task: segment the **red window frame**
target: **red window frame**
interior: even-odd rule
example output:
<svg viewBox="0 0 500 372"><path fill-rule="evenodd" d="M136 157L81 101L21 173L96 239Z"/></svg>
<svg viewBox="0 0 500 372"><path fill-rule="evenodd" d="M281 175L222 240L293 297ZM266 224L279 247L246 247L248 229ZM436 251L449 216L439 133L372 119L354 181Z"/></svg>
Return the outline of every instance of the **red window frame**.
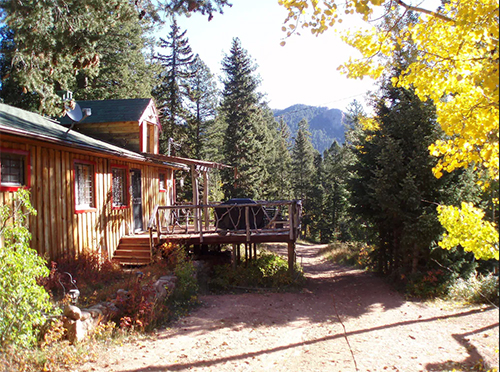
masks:
<svg viewBox="0 0 500 372"><path fill-rule="evenodd" d="M165 171L160 171L158 175L158 178L159 192L167 192L167 172ZM164 180L164 188L161 187L160 177L162 176L163 174Z"/></svg>
<svg viewBox="0 0 500 372"><path fill-rule="evenodd" d="M0 159L0 191L10 191L14 192L21 188L29 189L31 186L31 172L30 151L7 148L0 147L0 153L6 153L18 155L24 157L24 185L15 186L13 185L2 185L1 180L1 156Z"/></svg>
<svg viewBox="0 0 500 372"><path fill-rule="evenodd" d="M74 199L75 213L81 213L94 212L97 210L96 205L96 173L95 169L96 167L96 163L92 161L83 160L79 159L75 159L73 162L73 169L74 191ZM85 206L77 205L78 181L76 175L76 168L77 164L87 165L91 166L92 178L92 185L91 206Z"/></svg>
<svg viewBox="0 0 500 372"><path fill-rule="evenodd" d="M128 166L116 164L111 164L110 169L111 167L111 185L112 189L111 196L111 201L112 209L114 210L118 210L125 209L130 207L130 199L129 194L127 191L129 188L129 170ZM120 169L124 170L124 180L125 184L123 185L124 189L124 204L119 206L115 206L113 203L113 169Z"/></svg>

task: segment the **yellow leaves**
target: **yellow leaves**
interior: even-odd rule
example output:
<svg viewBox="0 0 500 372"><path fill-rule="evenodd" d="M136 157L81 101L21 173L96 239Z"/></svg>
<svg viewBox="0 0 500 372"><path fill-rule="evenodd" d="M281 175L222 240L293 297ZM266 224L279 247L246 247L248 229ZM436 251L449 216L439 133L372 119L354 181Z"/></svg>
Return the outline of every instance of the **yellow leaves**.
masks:
<svg viewBox="0 0 500 372"><path fill-rule="evenodd" d="M463 202L460 208L452 206L438 206L438 216L439 220L447 232L439 243L439 246L445 249L451 249L460 245L466 251L473 252L477 259L494 259L499 260L499 235L496 224L484 220L484 211L475 207L470 203Z"/></svg>
<svg viewBox="0 0 500 372"><path fill-rule="evenodd" d="M373 118L367 117L363 117L361 118L360 119L360 123L364 131L378 131L380 128L379 123Z"/></svg>

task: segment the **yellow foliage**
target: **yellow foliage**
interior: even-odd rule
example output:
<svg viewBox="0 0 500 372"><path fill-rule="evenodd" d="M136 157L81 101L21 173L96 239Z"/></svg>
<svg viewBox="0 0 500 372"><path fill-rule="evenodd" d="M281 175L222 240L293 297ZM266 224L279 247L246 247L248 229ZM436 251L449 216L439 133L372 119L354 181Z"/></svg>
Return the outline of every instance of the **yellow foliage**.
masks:
<svg viewBox="0 0 500 372"><path fill-rule="evenodd" d="M356 12L367 21L377 8L385 13L390 12L395 16L398 7L417 12L419 17L415 24L405 29L397 40L389 37L389 32L375 27L352 33L343 33L343 40L361 52L362 58L354 60L350 59L338 68L350 78L361 78L368 76L377 79L383 73L385 66L384 57L390 58L397 49L410 39L418 50L417 59L392 83L405 88L413 87L421 100L432 99L436 106L438 124L450 138L438 141L430 146L430 153L439 158L433 174L439 178L444 173L473 165L478 172L483 172L490 181L499 181L499 5L497 0L450 0L436 11L415 7L404 1L393 2L389 0L347 0L343 2L332 0L278 0L289 12L285 25L295 18L294 25L310 28L314 34L321 34L341 20L341 16L347 16ZM484 213L467 204L461 210L445 207L440 208L440 220L449 232L442 245L449 248L453 244L469 247L479 257L490 257L484 252L493 249L491 243L482 246L477 242L486 237L492 239L491 224L483 220ZM466 236L473 229L467 224L474 219L481 239L473 239ZM453 216L457 217L455 225L445 224ZM498 260L498 233L496 239L496 253L492 255ZM485 182L484 187L489 186L491 182Z"/></svg>
<svg viewBox="0 0 500 372"><path fill-rule="evenodd" d="M397 84L405 88L414 87L418 96L423 100L432 99L436 105L438 122L451 139L445 142L441 141L431 146L430 151L440 159L435 171L437 175L474 164L481 170L486 170L491 179L498 180L499 174L499 32L497 0L451 0L439 12L412 7L401 2L399 6L419 12L419 21L411 27L395 42L387 33L375 27L354 33L344 33L343 39L362 53L362 58L348 61L338 68L352 78L360 78L367 76L377 79L384 72L385 64L378 56L391 57L398 46L411 38L419 51L418 58L398 79ZM297 19L303 28L311 28L314 34L321 34L341 20L340 15L361 14L366 21L377 7L387 6L389 0L348 0L344 2L308 0L278 0L290 13L285 23L292 31L298 22L290 23L290 19Z"/></svg>
<svg viewBox="0 0 500 372"><path fill-rule="evenodd" d="M447 231L442 241L438 242L441 248L450 249L460 245L467 251L473 252L477 259L499 259L499 234L496 225L490 222L484 220L484 212L471 204L463 202L460 208L449 206L438 206L438 217L440 222Z"/></svg>

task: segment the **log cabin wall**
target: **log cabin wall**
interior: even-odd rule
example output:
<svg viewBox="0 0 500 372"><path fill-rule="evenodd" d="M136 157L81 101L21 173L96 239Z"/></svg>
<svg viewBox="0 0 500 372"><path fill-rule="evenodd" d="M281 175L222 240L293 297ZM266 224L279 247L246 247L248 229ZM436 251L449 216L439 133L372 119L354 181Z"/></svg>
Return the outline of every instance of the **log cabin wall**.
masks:
<svg viewBox="0 0 500 372"><path fill-rule="evenodd" d="M173 193L173 168L164 165L124 159L116 156L75 149L34 140L2 135L1 148L19 150L29 152L29 171L31 175L31 203L37 211L37 216L32 216L29 221L32 238L31 245L40 255L55 261L58 257L78 255L85 250L100 250L112 257L122 236L132 233L133 220L130 194L127 189L128 203L124 208L112 208L112 166L126 167L127 188L130 184L130 169L139 169L141 173L143 225L145 229L151 213L156 204L171 205ZM95 208L84 212L75 212L75 191L74 166L75 160L93 164L94 170L94 198ZM0 191L0 204L12 204L14 192L10 191ZM159 180L159 173L165 174L165 190L160 193Z"/></svg>

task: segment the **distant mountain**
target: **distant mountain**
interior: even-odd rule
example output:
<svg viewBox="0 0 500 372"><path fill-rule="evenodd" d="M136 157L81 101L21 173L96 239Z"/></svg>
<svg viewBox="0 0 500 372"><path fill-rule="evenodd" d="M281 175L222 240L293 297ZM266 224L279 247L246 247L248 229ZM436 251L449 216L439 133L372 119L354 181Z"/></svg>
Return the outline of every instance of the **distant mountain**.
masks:
<svg viewBox="0 0 500 372"><path fill-rule="evenodd" d="M334 140L342 144L345 139L345 131L344 124L342 120L344 116L343 111L336 109L329 109L325 107L320 107L297 104L282 110L273 110L274 116L278 121L281 116L289 127L291 132L291 136L295 137L298 127L298 123L304 118L308 121L311 134L311 140L314 148L322 154L324 150L330 147Z"/></svg>

